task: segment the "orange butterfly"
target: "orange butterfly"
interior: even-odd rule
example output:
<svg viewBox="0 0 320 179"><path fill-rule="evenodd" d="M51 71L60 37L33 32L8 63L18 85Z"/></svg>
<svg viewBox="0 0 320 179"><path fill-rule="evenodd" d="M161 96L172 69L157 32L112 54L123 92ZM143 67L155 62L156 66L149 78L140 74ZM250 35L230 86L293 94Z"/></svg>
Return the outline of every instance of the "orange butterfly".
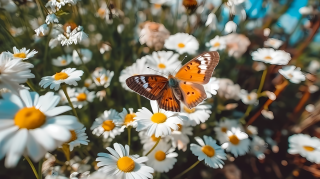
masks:
<svg viewBox="0 0 320 179"><path fill-rule="evenodd" d="M179 101L183 102L185 106L191 109L195 107L200 103L207 98L203 85L208 83L211 77L214 70L218 63L220 58L218 52L214 51L212 52L206 52L194 58L183 66L176 74L175 76L169 74L168 79L162 76L156 75L138 75L130 77L126 80L127 86L134 91L150 100L157 100L159 107L168 111L181 112L180 103Z"/></svg>

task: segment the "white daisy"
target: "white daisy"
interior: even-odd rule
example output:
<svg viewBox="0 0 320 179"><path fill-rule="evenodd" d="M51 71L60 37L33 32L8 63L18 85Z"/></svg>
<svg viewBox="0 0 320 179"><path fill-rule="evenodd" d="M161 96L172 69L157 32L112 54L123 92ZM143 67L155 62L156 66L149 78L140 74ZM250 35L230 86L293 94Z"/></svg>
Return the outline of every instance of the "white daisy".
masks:
<svg viewBox="0 0 320 179"><path fill-rule="evenodd" d="M225 26L224 31L228 34L232 32L236 32L237 26L237 24L236 23L232 21L228 21Z"/></svg>
<svg viewBox="0 0 320 179"><path fill-rule="evenodd" d="M291 58L290 54L282 50L275 50L271 48L259 48L258 50L253 52L251 55L252 55L252 59L256 61L260 61L266 63L278 65L286 65L291 59Z"/></svg>
<svg viewBox="0 0 320 179"><path fill-rule="evenodd" d="M93 102L93 101L95 97L95 91L89 92L86 87L81 87L83 88L76 88L74 92L75 93L68 93L68 94L70 97L70 99L74 107L77 108L81 109L82 107L87 105L88 103Z"/></svg>
<svg viewBox="0 0 320 179"><path fill-rule="evenodd" d="M209 82L208 83L204 85L204 88L206 92L207 98L210 98L214 95L216 95L219 88L219 82L217 78L213 77L211 77Z"/></svg>
<svg viewBox="0 0 320 179"><path fill-rule="evenodd" d="M230 152L235 156L241 156L248 152L250 144L250 140L248 139L248 135L240 130L240 128L232 128L231 131L227 131L228 141L222 144L222 148L226 149L226 151Z"/></svg>
<svg viewBox="0 0 320 179"><path fill-rule="evenodd" d="M21 49L20 50L15 47L13 47L13 53L12 53L8 51L7 54L8 54L14 59L21 59L23 60L28 59L32 57L36 54L38 53L38 52L34 50L30 51L30 49L27 50L25 47Z"/></svg>
<svg viewBox="0 0 320 179"><path fill-rule="evenodd" d="M210 40L207 44L206 42L206 46L210 48L209 51L211 51L224 50L226 47L226 42L224 38L223 37L215 36L215 38Z"/></svg>
<svg viewBox="0 0 320 179"><path fill-rule="evenodd" d="M69 85L73 85L76 86L78 85L77 81L80 81L82 76L84 72L81 70L76 70L76 68L67 68L56 74L52 76L50 76L42 77L42 79L39 84L41 87L46 88L50 85L50 89L53 89L57 91L60 87L60 84L65 83Z"/></svg>
<svg viewBox="0 0 320 179"><path fill-rule="evenodd" d="M138 59L135 63L134 62L131 66L127 67L121 71L119 78L120 83L121 83L123 88L129 91L133 91L126 85L126 79L132 76L144 74L154 74L155 72L153 71L148 69L146 63L146 58L140 58L142 59Z"/></svg>
<svg viewBox="0 0 320 179"><path fill-rule="evenodd" d="M185 116L187 119L186 121L189 125L193 126L197 125L201 123L203 123L209 119L211 112L211 105L208 105L200 104L194 108L190 109L184 105L182 103L181 108L181 112L179 113L181 116Z"/></svg>
<svg viewBox="0 0 320 179"><path fill-rule="evenodd" d="M251 105L257 105L259 101L258 100L258 96L256 92L252 92L248 93L248 91L243 89L242 89L239 94L239 96L241 100L244 104Z"/></svg>
<svg viewBox="0 0 320 179"><path fill-rule="evenodd" d="M35 67L34 66L33 64L21 61L21 59L12 59L10 54L6 52L4 52L0 54L0 76L1 78L5 78L13 83L20 84L20 83L24 83L30 78L35 78L35 75L31 73L30 67L31 68Z"/></svg>
<svg viewBox="0 0 320 179"><path fill-rule="evenodd" d="M71 32L71 26L69 26L66 28L66 32L62 33L64 34L59 34L56 39L61 42L62 47L63 46L66 45L68 46L73 44L77 44L79 42L88 38L88 35L82 30L84 30L82 26L79 26L74 29Z"/></svg>
<svg viewBox="0 0 320 179"><path fill-rule="evenodd" d="M59 23L59 21L57 17L53 12L52 14L48 14L46 17L46 18L45 22L48 24L53 23L51 24L55 23Z"/></svg>
<svg viewBox="0 0 320 179"><path fill-rule="evenodd" d="M290 136L288 140L289 142L289 146L288 153L291 154L299 154L307 159L308 161L317 163L318 165L320 162L320 142L319 138L315 137L310 137L309 135L303 134L295 134L291 136Z"/></svg>
<svg viewBox="0 0 320 179"><path fill-rule="evenodd" d="M35 31L37 36L40 36L42 33L42 36L46 35L49 31L49 28L47 24L42 24L42 25L38 27L38 28L33 31Z"/></svg>
<svg viewBox="0 0 320 179"><path fill-rule="evenodd" d="M123 110L120 114L119 112L119 118L114 120L114 123L118 126L128 127L131 126L135 128L137 127L137 123L135 119L134 119L136 116L137 115L133 112L133 108L129 108L129 114L128 112L124 107Z"/></svg>
<svg viewBox="0 0 320 179"><path fill-rule="evenodd" d="M69 146L70 151L72 151L74 147L80 146L80 144L84 145L88 145L88 141L89 142L87 134L85 132L86 128L84 127L85 128L80 128L75 130L71 130L70 133L71 133L71 137L69 141L67 143Z"/></svg>
<svg viewBox="0 0 320 179"><path fill-rule="evenodd" d="M163 109L159 109L157 102L158 101L150 100L150 102L153 113L146 108L144 107L136 112L136 116L137 117L133 118L137 120L137 126L136 130L138 131L147 130L147 135L151 137L155 133L155 137L159 137L166 136L171 134L171 129L176 130L178 129L178 124L181 124L182 122L178 114L174 113L170 111L166 111Z"/></svg>
<svg viewBox="0 0 320 179"><path fill-rule="evenodd" d="M114 144L114 149L107 147L107 150L112 154L102 153L98 153L98 158L95 160L98 161L97 167L102 167L98 170L107 174L112 177L114 176L118 178L133 179L144 179L153 178L153 175L150 173L154 173L154 169L142 163L147 162L148 158L149 157L139 157L139 155L129 155L130 148L127 144L124 148L121 144L115 143Z"/></svg>
<svg viewBox="0 0 320 179"><path fill-rule="evenodd" d="M153 69L165 74L172 73L173 73L175 69L179 69L181 66L181 60L180 62L178 58L180 54L174 53L171 51L159 51L157 52L153 52L152 55L148 55L144 57L147 59L147 65Z"/></svg>
<svg viewBox="0 0 320 179"><path fill-rule="evenodd" d="M230 129L239 127L239 122L237 120L229 119L223 119L225 120L220 120L217 124L215 128L214 126L214 131L215 131L217 136L216 136L220 143L223 143L227 141L228 140L227 131L232 130Z"/></svg>
<svg viewBox="0 0 320 179"><path fill-rule="evenodd" d="M178 150L183 150L185 152L187 149L187 145L188 145L190 141L188 135L191 136L193 135L192 128L193 127L189 126L186 122L183 122L183 126L182 124L178 124L179 128L178 130L174 131L172 131L172 134L170 136L172 137L172 141L173 145L174 146L178 148Z"/></svg>
<svg viewBox="0 0 320 179"><path fill-rule="evenodd" d="M98 101L102 101L106 96L106 91L104 90L100 90L102 91L98 91L96 94L96 97L100 100Z"/></svg>
<svg viewBox="0 0 320 179"><path fill-rule="evenodd" d="M198 156L198 160L200 161L204 160L207 165L213 168L223 168L224 161L221 161L226 159L226 155L223 149L218 145L217 145L215 140L210 137L206 136L204 136L204 141L199 137L195 137L195 139L200 145L200 146L196 144L190 144L190 149L194 155Z"/></svg>
<svg viewBox="0 0 320 179"><path fill-rule="evenodd" d="M117 111L113 109L108 110L110 111L107 110L99 117L95 119L95 121L91 127L92 133L97 136L103 135L104 140L105 139L108 139L109 137L113 138L123 132L123 129L115 125L114 120L119 118L119 115Z"/></svg>
<svg viewBox="0 0 320 179"><path fill-rule="evenodd" d="M112 79L114 75L114 72L112 71L107 70L102 67L99 67L95 69L95 71L91 74L93 75L91 75L94 81L97 86L104 86L104 88L107 88L109 86Z"/></svg>
<svg viewBox="0 0 320 179"><path fill-rule="evenodd" d="M42 158L43 158L46 152L54 150L64 142L66 142L70 139L71 135L69 131L83 126L78 121L76 117L68 115L59 115L72 109L68 106L62 106L56 107L60 99L60 96L55 96L53 92L49 92L40 97L37 93L26 90L20 90L20 97L10 93L6 93L2 94L3 99L0 99L0 119L1 123L0 132L0 139L1 143L0 148L0 159L2 159L6 154L5 167L15 167L21 155L28 155L33 161L37 162Z"/></svg>
<svg viewBox="0 0 320 179"><path fill-rule="evenodd" d="M256 135L258 134L258 128L254 126L251 125L247 126L247 127L245 131L249 136Z"/></svg>
<svg viewBox="0 0 320 179"><path fill-rule="evenodd" d="M75 49L73 52L73 63L77 65L82 65L82 60L84 64L85 64L91 61L93 53L92 54L91 50L87 49L80 49L81 59L80 58L78 53Z"/></svg>
<svg viewBox="0 0 320 179"><path fill-rule="evenodd" d="M273 47L271 48L278 49L283 43L283 41L273 38L268 38L264 43L265 46L268 47Z"/></svg>
<svg viewBox="0 0 320 179"><path fill-rule="evenodd" d="M13 93L18 94L18 91L21 89L23 89L23 87L16 83L11 81L9 78L4 76L0 75L0 97L2 92L3 93L7 92L7 90L8 90Z"/></svg>
<svg viewBox="0 0 320 179"><path fill-rule="evenodd" d="M261 160L265 158L265 156L264 152L266 151L267 145L263 139L258 136L253 136L253 137L250 148L250 153L254 155L259 159Z"/></svg>
<svg viewBox="0 0 320 179"><path fill-rule="evenodd" d="M146 153L156 144L159 139L159 137L155 137L155 134L151 135L153 136L148 136L147 133L147 131L141 131L140 133L139 131L139 136L142 146L143 144L143 149L145 152ZM164 136L166 137L161 137L160 141L159 143L164 142L168 143L171 139L171 137L169 136Z"/></svg>
<svg viewBox="0 0 320 179"><path fill-rule="evenodd" d="M72 56L68 54L69 55L63 55L58 57L54 59L52 59L52 64L59 67L65 66L69 65L72 61Z"/></svg>
<svg viewBox="0 0 320 179"><path fill-rule="evenodd" d="M304 74L302 73L300 68L295 66L286 66L281 69L279 69L279 73L282 75L291 82L294 83L298 84L299 83L302 81L305 81L306 78Z"/></svg>
<svg viewBox="0 0 320 179"><path fill-rule="evenodd" d="M96 88L96 85L91 78L89 78L84 81L84 86L88 88L88 89L92 89Z"/></svg>
<svg viewBox="0 0 320 179"><path fill-rule="evenodd" d="M171 148L171 147L168 143L162 142L157 145L157 147L147 156L148 158L147 165L151 167L157 172L167 172L171 169L172 169L174 165L177 161L176 156L177 158L178 154L174 152L174 148Z"/></svg>
<svg viewBox="0 0 320 179"><path fill-rule="evenodd" d="M195 54L199 47L199 43L195 37L191 35L184 33L176 33L178 34L170 35L169 37L165 42L164 46L168 49L174 50L181 54L185 53L192 54L190 55Z"/></svg>
<svg viewBox="0 0 320 179"><path fill-rule="evenodd" d="M67 4L75 5L79 0L49 0L45 6L45 7L50 8L50 9L52 12L56 12L59 11L59 10L61 7L66 5Z"/></svg>

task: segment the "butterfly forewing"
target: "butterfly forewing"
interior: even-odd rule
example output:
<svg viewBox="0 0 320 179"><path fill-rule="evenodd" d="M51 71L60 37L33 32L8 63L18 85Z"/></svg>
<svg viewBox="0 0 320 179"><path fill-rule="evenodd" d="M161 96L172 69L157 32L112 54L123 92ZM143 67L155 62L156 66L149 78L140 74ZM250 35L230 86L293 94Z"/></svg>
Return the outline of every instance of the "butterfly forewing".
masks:
<svg viewBox="0 0 320 179"><path fill-rule="evenodd" d="M159 108L167 110L167 111L180 112L180 102L175 96L173 92L173 89L167 85L166 88L164 88L163 92L162 97L157 100L159 107Z"/></svg>
<svg viewBox="0 0 320 179"><path fill-rule="evenodd" d="M156 100L160 98L163 92L163 90L166 86L168 82L168 79L164 77L157 75L138 75L130 77L126 80L126 82L127 86L134 91L143 96L151 100Z"/></svg>
<svg viewBox="0 0 320 179"><path fill-rule="evenodd" d="M181 92L182 97L181 101L190 109L195 107L200 103L207 98L203 85L195 83L185 81L181 81L180 80L179 85Z"/></svg>
<svg viewBox="0 0 320 179"><path fill-rule="evenodd" d="M207 84L209 81L211 77L213 72L219 61L220 57L219 58L219 53L215 51L211 52L206 52L194 58L190 61L184 65L182 67L176 74L175 77L176 78L180 80L196 83L201 84Z"/></svg>

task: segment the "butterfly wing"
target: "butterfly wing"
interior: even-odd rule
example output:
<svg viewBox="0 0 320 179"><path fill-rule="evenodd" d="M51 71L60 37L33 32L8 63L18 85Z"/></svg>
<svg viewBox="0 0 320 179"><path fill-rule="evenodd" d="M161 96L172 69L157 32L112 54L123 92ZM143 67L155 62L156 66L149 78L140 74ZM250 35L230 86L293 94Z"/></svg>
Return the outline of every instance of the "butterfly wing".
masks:
<svg viewBox="0 0 320 179"><path fill-rule="evenodd" d="M175 96L173 92L173 89L169 87L169 85L168 84L164 90L163 89L162 97L157 100L159 107L160 108L168 111L179 112L180 112L180 102Z"/></svg>
<svg viewBox="0 0 320 179"><path fill-rule="evenodd" d="M184 65L182 67L176 74L175 77L179 80L191 82L201 84L207 84L209 81L211 77L213 72L219 61L220 57L219 58L219 53L215 51L211 51L213 52L206 52L194 58Z"/></svg>
<svg viewBox="0 0 320 179"><path fill-rule="evenodd" d="M196 107L197 105L207 98L203 85L195 83L184 81L180 81L179 84L179 88L181 92L181 100L185 105L186 106L191 109L192 108Z"/></svg>
<svg viewBox="0 0 320 179"><path fill-rule="evenodd" d="M127 86L134 91L139 94L151 100L156 100L160 98L163 92L163 89L167 86L168 80L167 78L157 75L137 75L135 76L129 77L126 81Z"/></svg>

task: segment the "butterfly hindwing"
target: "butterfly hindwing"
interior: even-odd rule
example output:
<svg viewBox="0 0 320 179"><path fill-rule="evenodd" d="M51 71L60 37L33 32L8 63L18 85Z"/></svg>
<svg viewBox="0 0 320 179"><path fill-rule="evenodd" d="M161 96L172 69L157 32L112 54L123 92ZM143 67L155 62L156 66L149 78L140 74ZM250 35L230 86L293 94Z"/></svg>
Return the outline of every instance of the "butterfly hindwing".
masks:
<svg viewBox="0 0 320 179"><path fill-rule="evenodd" d="M143 96L151 100L156 100L160 98L163 92L163 89L167 86L168 80L167 78L157 75L137 75L135 76L129 77L126 81L127 86L134 91Z"/></svg>
<svg viewBox="0 0 320 179"><path fill-rule="evenodd" d="M180 102L175 96L173 92L173 89L169 87L169 85L168 84L164 90L163 89L162 97L157 100L159 107L160 108L168 111L179 112L180 112Z"/></svg>
<svg viewBox="0 0 320 179"><path fill-rule="evenodd" d="M179 84L180 89L182 98L181 101L190 109L195 107L200 103L207 98L203 85L195 83L184 81L180 81Z"/></svg>
<svg viewBox="0 0 320 179"><path fill-rule="evenodd" d="M219 58L219 53L215 51L211 52L206 52L194 58L190 61L184 65L182 67L176 74L175 77L180 80L196 83L201 84L207 84L209 81L211 77L213 72L219 61L220 57Z"/></svg>

